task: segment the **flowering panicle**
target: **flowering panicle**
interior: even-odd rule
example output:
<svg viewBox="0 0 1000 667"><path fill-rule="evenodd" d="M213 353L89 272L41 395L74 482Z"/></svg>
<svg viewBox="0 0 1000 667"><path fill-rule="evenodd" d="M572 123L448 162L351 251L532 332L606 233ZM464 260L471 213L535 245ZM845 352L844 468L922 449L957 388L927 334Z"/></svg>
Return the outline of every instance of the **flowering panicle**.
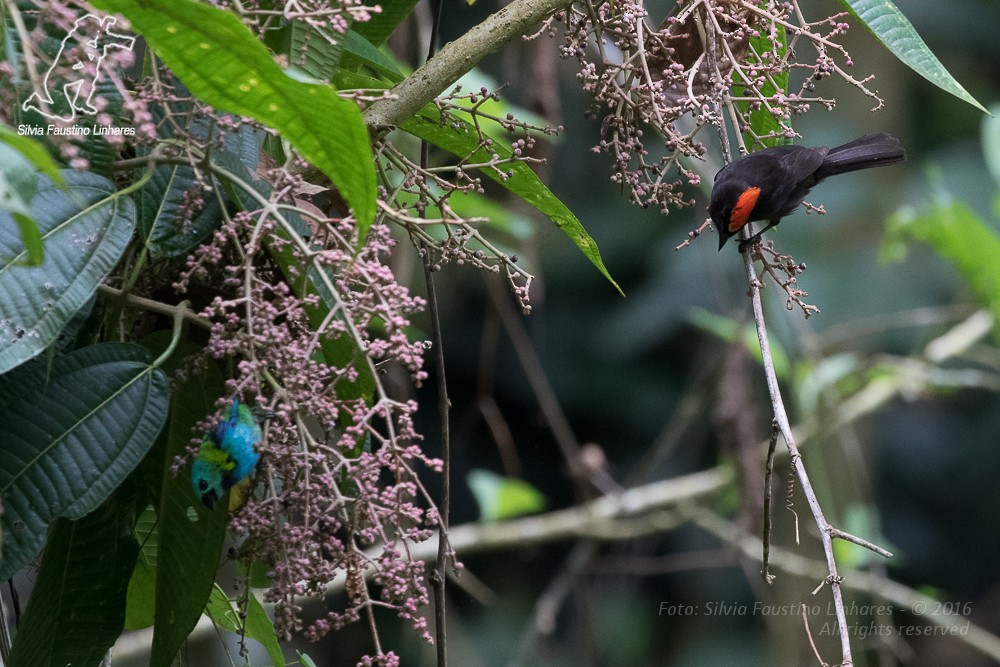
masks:
<svg viewBox="0 0 1000 667"><path fill-rule="evenodd" d="M394 364L404 369L415 383L424 379L422 342L409 341L410 316L423 308L425 302L398 283L385 261L395 243L386 224L375 224L357 255L354 220L314 220L311 238L296 237L276 218L254 210L235 215L188 259L188 269L176 286L184 291L197 281L215 285L221 291L200 314L213 323L206 354L217 359L233 359L236 371L227 390L265 402L275 415L267 422L255 492L233 518L232 528L248 536L240 556L268 564L272 584L265 597L275 603L279 631L304 630L313 638L372 611L373 606L391 608L426 634L419 610L427 601L422 563L409 559L407 545L430 538L437 516L418 478L416 465L438 470L441 463L424 455L412 419L417 404L391 396L381 382L381 370ZM343 571L355 584L348 608L306 626L300 615L302 597L322 596L325 586ZM291 253L285 269L267 259L269 249ZM308 275L317 290L298 294L293 286ZM379 595L370 592L363 574L371 574Z"/></svg>
<svg viewBox="0 0 1000 667"><path fill-rule="evenodd" d="M871 77L858 81L844 71L854 63L837 40L847 29L844 13L807 23L796 1L698 0L681 1L656 28L648 25L648 12L640 0L620 2L585 0L556 15L541 32L556 36L555 24L562 23L565 39L560 55L580 62L579 83L595 100L588 114L601 120L601 140L593 150L611 156L613 167L612 180L622 185L633 203L643 207L655 206L665 215L672 209L694 204L684 188L700 184L699 161L708 153L698 134L709 124L724 132L728 122L746 141L759 145L796 136L789 120L809 110L812 103L831 109L835 100L814 95L816 82L836 74L882 104L876 93L866 87ZM790 71L795 73L797 90L786 83Z"/></svg>

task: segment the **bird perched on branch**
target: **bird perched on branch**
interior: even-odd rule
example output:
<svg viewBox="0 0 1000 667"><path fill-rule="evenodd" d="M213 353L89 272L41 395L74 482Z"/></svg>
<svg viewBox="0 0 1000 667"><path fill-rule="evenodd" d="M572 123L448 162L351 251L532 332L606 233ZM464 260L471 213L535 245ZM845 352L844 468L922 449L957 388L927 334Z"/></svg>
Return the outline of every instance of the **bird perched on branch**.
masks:
<svg viewBox="0 0 1000 667"><path fill-rule="evenodd" d="M197 456L192 465L192 486L196 494L207 507L214 510L217 503L227 490L249 476L254 470L260 455L254 448L262 438L261 430L251 409L234 397L225 414L213 433L206 434L202 442Z"/></svg>
<svg viewBox="0 0 1000 667"><path fill-rule="evenodd" d="M709 209L712 220L719 233L721 250L727 240L750 222L767 220L769 224L740 245L740 252L759 239L761 234L777 224L801 203L812 187L827 177L848 172L899 163L905 160L906 154L896 137L885 133L866 134L846 144L833 148L822 147L780 146L763 149L733 161L716 174Z"/></svg>

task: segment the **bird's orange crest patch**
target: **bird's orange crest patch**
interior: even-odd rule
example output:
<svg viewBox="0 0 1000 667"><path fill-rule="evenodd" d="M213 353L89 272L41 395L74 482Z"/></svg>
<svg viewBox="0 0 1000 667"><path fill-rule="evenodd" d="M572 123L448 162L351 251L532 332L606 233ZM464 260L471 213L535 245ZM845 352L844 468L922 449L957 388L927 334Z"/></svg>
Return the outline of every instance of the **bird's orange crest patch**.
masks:
<svg viewBox="0 0 1000 667"><path fill-rule="evenodd" d="M729 233L735 233L749 222L750 215L760 195L760 187L750 187L741 193L730 215L728 226Z"/></svg>

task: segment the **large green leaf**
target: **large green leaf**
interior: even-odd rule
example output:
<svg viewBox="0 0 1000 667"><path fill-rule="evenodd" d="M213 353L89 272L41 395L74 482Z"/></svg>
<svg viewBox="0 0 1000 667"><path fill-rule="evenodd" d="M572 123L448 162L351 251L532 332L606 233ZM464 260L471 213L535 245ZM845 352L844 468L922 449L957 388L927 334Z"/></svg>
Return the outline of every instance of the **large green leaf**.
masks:
<svg viewBox="0 0 1000 667"><path fill-rule="evenodd" d="M850 12L866 25L879 41L889 49L899 60L938 87L985 112L986 110L948 71L923 41L912 25L894 4L889 0L839 0ZM948 11L948 6L941 4L939 11Z"/></svg>
<svg viewBox="0 0 1000 667"><path fill-rule="evenodd" d="M405 77L398 62L375 46L355 30L349 30L344 36L341 64L347 71L356 70L360 65L364 65L394 84L402 81Z"/></svg>
<svg viewBox="0 0 1000 667"><path fill-rule="evenodd" d="M336 41L332 42L327 40L320 30L303 19L294 19L289 27L290 37L289 62L291 66L300 70L313 79L329 82L340 60L346 34L337 36Z"/></svg>
<svg viewBox="0 0 1000 667"><path fill-rule="evenodd" d="M94 174L65 171L62 175L68 189L64 190L43 175L39 177L38 190L31 203L31 217L36 221L46 248L44 264L36 267L24 265L25 252L18 232L7 211L0 211L0 357L0 373L4 373L38 354L52 343L75 314L93 295L101 281L116 264L129 241L134 227L135 212L131 199L116 194L113 182Z"/></svg>
<svg viewBox="0 0 1000 667"><path fill-rule="evenodd" d="M152 445L165 420L169 391L165 373L149 366L150 354L135 344L104 343L57 357L49 364L38 361L0 377L0 500L5 511L0 519L4 536L4 549L0 569L0 580L7 578L26 564L44 544L49 523L60 517L75 519L85 516L103 502L133 470Z"/></svg>
<svg viewBox="0 0 1000 667"><path fill-rule="evenodd" d="M303 157L326 173L352 208L362 239L374 218L376 207L376 184L374 164L367 132L356 104L340 98L331 86L298 82L290 77L275 63L267 49L235 15L192 0L94 0L94 5L107 11L119 12L129 19L133 28L145 36L157 53L193 94L217 109L252 118L278 131Z"/></svg>
<svg viewBox="0 0 1000 667"><path fill-rule="evenodd" d="M125 614L125 596L130 572L135 563L139 547L133 535L134 502L129 502L128 493L117 493L98 509L76 521L61 519L55 522L29 601L19 627L7 667L29 667L67 665L77 667L98 666L123 629Z"/></svg>
<svg viewBox="0 0 1000 667"><path fill-rule="evenodd" d="M192 193L202 193L202 181L191 166L173 164L157 166L149 180L139 193L138 220L140 229L150 248L161 256L172 257L184 254L196 245L220 223L222 210L219 200L212 194L208 195L202 206L192 215L187 211L187 202Z"/></svg>
<svg viewBox="0 0 1000 667"><path fill-rule="evenodd" d="M220 373L211 368L201 376L191 378L178 388L171 405L167 423L157 445L158 466L152 466L159 475L158 490L153 496L157 507L159 546L156 559L155 624L150 663L152 667L171 665L182 645L202 614L213 587L224 542L228 517L225 500L216 511L209 510L196 498L192 489L189 468L175 476L170 471L174 458L183 455L192 438L194 425L214 410L214 402L225 390Z"/></svg>
<svg viewBox="0 0 1000 667"><path fill-rule="evenodd" d="M74 122L74 126L86 132L82 137L79 156L87 160L87 171L109 178L113 178L114 162L118 156L119 150L108 141L106 136L99 134L95 131L98 126L95 115L80 115ZM106 114L112 118L121 118L124 100L115 82L109 76L102 76L97 79L95 86L96 91L95 95L107 102L107 106L102 109L102 114Z"/></svg>
<svg viewBox="0 0 1000 667"><path fill-rule="evenodd" d="M354 29L367 40L377 46L382 44L408 15L416 4L416 0L384 0L379 3L381 11L377 13L373 13L368 21L356 23Z"/></svg>
<svg viewBox="0 0 1000 667"><path fill-rule="evenodd" d="M126 610L124 626L126 630L135 630L152 626L154 622L156 573L156 554L159 544L158 518L153 507L147 506L136 522L135 533L140 546L140 551L129 580L126 599Z"/></svg>

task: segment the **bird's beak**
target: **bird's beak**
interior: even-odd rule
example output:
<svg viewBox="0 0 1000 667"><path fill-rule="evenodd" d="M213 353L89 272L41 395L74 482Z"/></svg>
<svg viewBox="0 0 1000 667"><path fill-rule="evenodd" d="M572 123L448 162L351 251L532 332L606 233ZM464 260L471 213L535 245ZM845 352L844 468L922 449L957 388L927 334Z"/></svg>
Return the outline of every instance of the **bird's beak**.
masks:
<svg viewBox="0 0 1000 667"><path fill-rule="evenodd" d="M204 505L210 510L214 511L216 507L218 499L217 493L213 490L210 490L201 496L201 499Z"/></svg>

